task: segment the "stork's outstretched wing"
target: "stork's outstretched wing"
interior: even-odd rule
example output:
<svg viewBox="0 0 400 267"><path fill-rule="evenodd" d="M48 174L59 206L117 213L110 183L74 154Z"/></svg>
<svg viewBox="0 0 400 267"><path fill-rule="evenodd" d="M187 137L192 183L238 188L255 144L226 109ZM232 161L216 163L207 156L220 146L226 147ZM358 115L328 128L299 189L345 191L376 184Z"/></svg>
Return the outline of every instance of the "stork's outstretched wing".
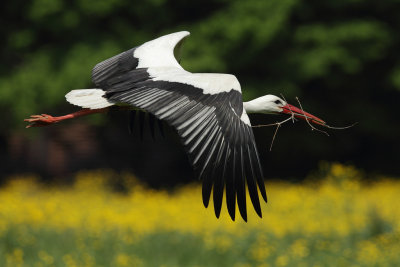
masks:
<svg viewBox="0 0 400 267"><path fill-rule="evenodd" d="M145 110L153 114L159 119L164 120L175 128L180 136L194 168L198 176L203 182L203 205L208 206L212 190L215 213L219 218L222 203L224 188L226 189L226 199L228 211L232 219L235 220L235 208L237 200L241 217L247 221L246 200L246 183L254 207L257 213L261 217L261 210L258 193L258 187L264 200L267 201L262 172L255 143L254 137L248 117L243 108L242 97L239 83L234 75L224 74L194 74L186 71L179 65L174 56L174 48L189 32L180 32L161 37L115 56L96 65L92 73L93 82L107 93L103 96L113 103L126 103Z"/></svg>

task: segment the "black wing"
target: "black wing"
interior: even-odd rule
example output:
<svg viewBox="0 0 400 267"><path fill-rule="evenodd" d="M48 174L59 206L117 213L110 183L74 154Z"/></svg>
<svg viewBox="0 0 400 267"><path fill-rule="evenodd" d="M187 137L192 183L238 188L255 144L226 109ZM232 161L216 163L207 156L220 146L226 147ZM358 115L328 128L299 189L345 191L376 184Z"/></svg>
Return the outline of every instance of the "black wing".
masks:
<svg viewBox="0 0 400 267"><path fill-rule="evenodd" d="M262 171L259 160L253 133L251 127L240 119L243 111L243 107L240 92L233 90L216 94L202 94L203 90L186 84L171 82L147 80L136 82L136 78L131 79L131 75L142 75L143 69L137 69L109 80L109 85L106 89L106 97L110 100L117 102L127 103L139 108L144 109L176 128L188 153L190 161L199 177L203 182L203 205L208 206L210 196L213 187L213 198L216 217L220 216L224 187L226 188L226 197L227 205L230 216L234 221L236 198L242 218L247 221L245 189L246 180L252 203L257 213L261 218L261 210L258 195L257 185L265 201L267 200L265 191Z"/></svg>
<svg viewBox="0 0 400 267"><path fill-rule="evenodd" d="M235 220L235 208L237 200L241 217L247 222L246 199L246 184L255 210L260 217L262 216L258 193L258 188L264 200L267 201L262 171L251 126L242 120L243 110L242 95L237 89L225 90L218 93L206 94L202 88L187 84L173 81L173 77L168 77L169 81L157 80L150 76L147 68L137 68L139 59L134 57L134 48L95 65L92 74L92 79L95 84L106 91L105 97L114 102L126 103L145 110L153 114L159 119L164 120L176 129L181 138L190 160L198 176L203 182L203 203L207 208L212 191L215 213L218 218L221 210L224 188L226 192L226 200L228 211L232 219ZM184 75L191 75L186 71Z"/></svg>
<svg viewBox="0 0 400 267"><path fill-rule="evenodd" d="M92 80L94 84L100 88L107 87L108 81L112 78L118 76L136 68L138 65L138 59L133 56L134 50L135 52L136 47L119 54L112 57L99 63L93 68L92 73Z"/></svg>

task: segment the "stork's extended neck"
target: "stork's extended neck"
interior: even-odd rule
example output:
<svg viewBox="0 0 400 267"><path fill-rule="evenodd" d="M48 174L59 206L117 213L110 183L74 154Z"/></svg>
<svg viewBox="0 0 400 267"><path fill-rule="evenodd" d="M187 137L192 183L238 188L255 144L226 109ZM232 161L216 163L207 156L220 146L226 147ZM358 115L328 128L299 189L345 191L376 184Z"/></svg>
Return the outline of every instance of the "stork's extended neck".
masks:
<svg viewBox="0 0 400 267"><path fill-rule="evenodd" d="M243 102L243 106L247 114L248 113L266 113L265 106L264 108L261 102L262 100L261 98L257 98L247 102Z"/></svg>
<svg viewBox="0 0 400 267"><path fill-rule="evenodd" d="M253 105L249 102L251 101L247 102L243 102L243 106L247 113L256 113L256 112Z"/></svg>

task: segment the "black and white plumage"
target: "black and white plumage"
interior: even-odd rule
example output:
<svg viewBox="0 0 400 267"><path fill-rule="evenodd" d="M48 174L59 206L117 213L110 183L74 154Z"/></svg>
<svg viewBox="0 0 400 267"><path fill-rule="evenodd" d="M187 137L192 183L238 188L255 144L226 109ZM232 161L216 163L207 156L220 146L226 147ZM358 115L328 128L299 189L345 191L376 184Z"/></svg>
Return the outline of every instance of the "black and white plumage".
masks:
<svg viewBox="0 0 400 267"><path fill-rule="evenodd" d="M233 221L235 217L236 201L243 219L247 221L246 200L246 185L256 213L261 217L262 215L258 191L263 200L267 201L262 169L249 119L246 112L277 113L286 113L288 104L276 96L268 95L243 104L240 84L234 75L226 74L191 73L183 69L174 56L175 48L180 46L183 39L190 34L186 31L169 34L145 43L97 64L92 71L92 79L97 88L73 90L66 95L67 101L84 108L99 109L122 103L144 110L165 121L176 129L189 156L190 161L203 184L202 196L204 204L207 208L212 193L215 215L219 218L225 188L227 208Z"/></svg>

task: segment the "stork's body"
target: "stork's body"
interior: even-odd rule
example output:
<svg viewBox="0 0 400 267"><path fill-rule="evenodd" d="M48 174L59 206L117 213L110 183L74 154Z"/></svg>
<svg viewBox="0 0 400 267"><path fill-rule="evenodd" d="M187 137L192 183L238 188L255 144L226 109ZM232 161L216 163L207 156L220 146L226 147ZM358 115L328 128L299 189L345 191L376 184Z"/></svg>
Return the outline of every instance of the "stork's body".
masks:
<svg viewBox="0 0 400 267"><path fill-rule="evenodd" d="M249 118L246 111L256 113L291 113L316 123L323 123L323 121L288 104L277 96L267 95L243 104L240 85L235 76L227 74L190 73L180 66L174 55L184 38L188 36L189 32L184 31L163 36L117 55L96 65L92 72L92 79L97 88L73 90L66 95L67 101L85 109L76 113L60 117L52 117L47 115L37 116L27 120L33 124L29 126L40 126L75 117L105 111L110 105L127 104L150 112L159 119L164 120L176 129L189 156L190 161L203 183L203 203L207 207L212 192L216 217L219 217L222 204L223 193L225 187L227 208L231 218L235 220L235 207L237 201L242 219L247 220L246 201L246 183L255 212L261 217L261 210L258 191L260 191L262 198L267 201L262 171Z"/></svg>

